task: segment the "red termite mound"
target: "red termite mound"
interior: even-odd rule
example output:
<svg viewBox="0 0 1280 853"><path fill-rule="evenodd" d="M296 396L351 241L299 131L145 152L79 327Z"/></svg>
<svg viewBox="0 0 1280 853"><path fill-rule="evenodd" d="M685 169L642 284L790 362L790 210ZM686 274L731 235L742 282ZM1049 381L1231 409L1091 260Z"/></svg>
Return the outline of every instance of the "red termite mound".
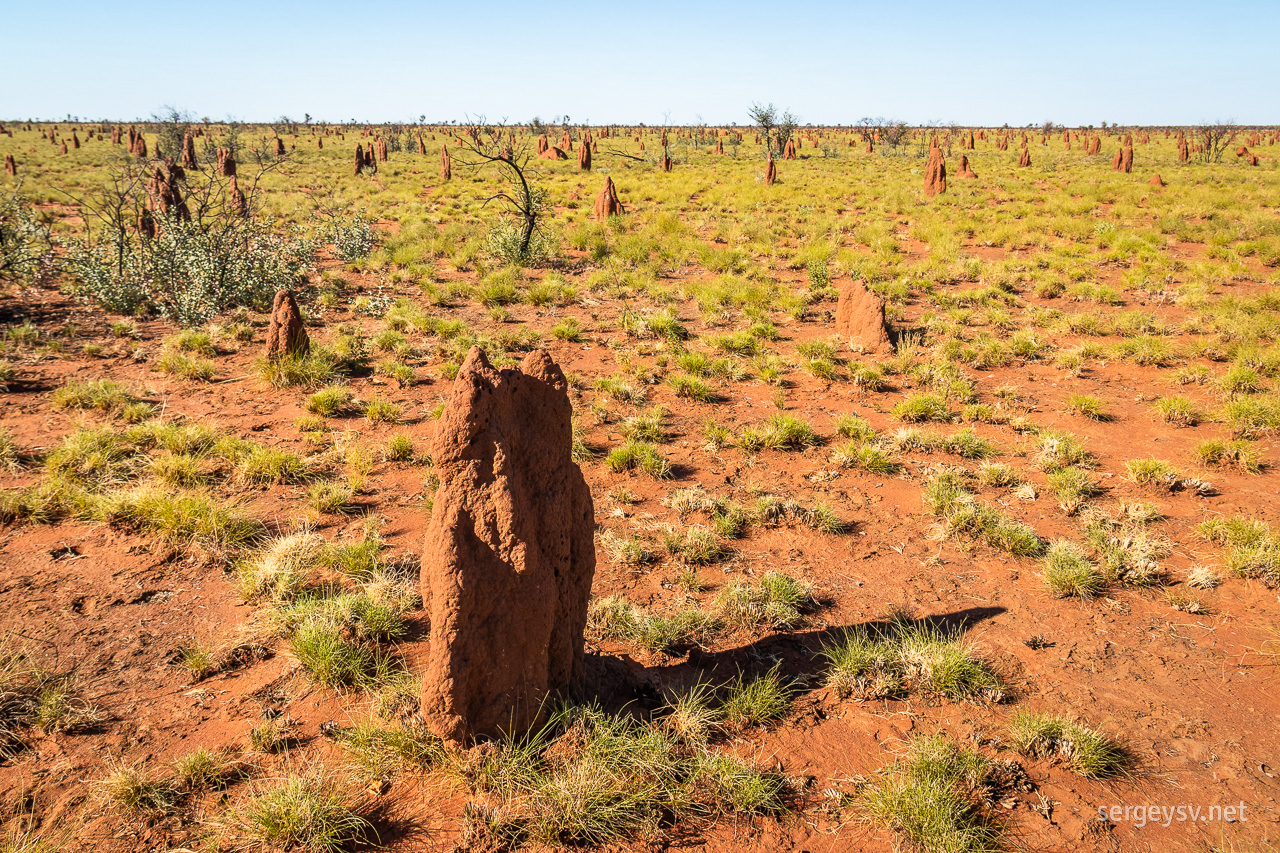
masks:
<svg viewBox="0 0 1280 853"><path fill-rule="evenodd" d="M1162 179L1160 175L1156 173L1149 182L1151 186L1160 187L1164 187L1165 183Z"/></svg>
<svg viewBox="0 0 1280 853"><path fill-rule="evenodd" d="M572 407L564 374L543 350L532 351L517 369L494 370L479 347L473 347L462 365L436 427L431 453L441 482L435 496L422 561L422 595L431 623L430 651L423 689L422 715L425 728L452 744L522 732L537 724L553 698L567 694L581 678L584 658L584 628L595 565L593 501L581 471L572 459Z"/></svg>
<svg viewBox="0 0 1280 853"><path fill-rule="evenodd" d="M196 169L197 163L194 138L189 131L184 136L181 163L183 168Z"/></svg>
<svg viewBox="0 0 1280 853"><path fill-rule="evenodd" d="M925 170L924 191L926 195L932 197L946 192L946 171L945 162L941 150L937 148L931 148Z"/></svg>
<svg viewBox="0 0 1280 853"><path fill-rule="evenodd" d="M568 155L565 151L558 147L552 146L543 151L538 155L538 159L559 160L568 160Z"/></svg>
<svg viewBox="0 0 1280 853"><path fill-rule="evenodd" d="M767 161L765 181L767 185L773 185L777 179L776 164L771 153L768 156Z"/></svg>
<svg viewBox="0 0 1280 853"><path fill-rule="evenodd" d="M451 162L447 146L442 144L441 149L440 174L442 179L446 181L451 179Z"/></svg>
<svg viewBox="0 0 1280 853"><path fill-rule="evenodd" d="M597 220L604 220L613 215L619 215L625 212L622 204L619 199L614 183L611 178L607 176L602 190L596 197L594 207L594 214Z"/></svg>
<svg viewBox="0 0 1280 853"><path fill-rule="evenodd" d="M1020 150L1020 154L1018 164L1019 167L1027 167L1031 166L1031 160L1028 149L1024 147Z"/></svg>
<svg viewBox="0 0 1280 853"><path fill-rule="evenodd" d="M836 332L852 346L870 353L881 353L892 352L893 348L885 319L885 300L870 290L860 281L854 280L841 287L835 318Z"/></svg>
<svg viewBox="0 0 1280 853"><path fill-rule="evenodd" d="M584 139L578 150L578 165L580 170L589 171L592 167L592 148L589 139Z"/></svg>
<svg viewBox="0 0 1280 853"><path fill-rule="evenodd" d="M238 180L236 176L232 176L228 190L228 204L239 216L247 216L249 212L249 207L247 199L238 186Z"/></svg>
<svg viewBox="0 0 1280 853"><path fill-rule="evenodd" d="M167 172L157 167L147 183L148 207L152 210L181 221L190 221L190 212L182 196L179 180L182 176L180 171L170 166Z"/></svg>
<svg viewBox="0 0 1280 853"><path fill-rule="evenodd" d="M290 355L305 355L309 349L309 338L306 332L301 314L292 292L287 289L280 289L275 296L266 338L265 353L266 357L274 360Z"/></svg>
<svg viewBox="0 0 1280 853"><path fill-rule="evenodd" d="M226 177L232 177L236 175L236 161L228 148L218 148L216 152L216 167L219 174Z"/></svg>
<svg viewBox="0 0 1280 853"><path fill-rule="evenodd" d="M978 177L974 171L970 167L967 156L963 155L961 156L960 167L958 173L958 177L963 178L973 179Z"/></svg>

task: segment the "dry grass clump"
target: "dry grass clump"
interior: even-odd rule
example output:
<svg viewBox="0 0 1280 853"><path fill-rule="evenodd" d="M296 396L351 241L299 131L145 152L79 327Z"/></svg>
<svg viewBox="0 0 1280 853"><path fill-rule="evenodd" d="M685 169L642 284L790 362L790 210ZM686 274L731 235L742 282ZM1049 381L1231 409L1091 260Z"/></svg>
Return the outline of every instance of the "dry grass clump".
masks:
<svg viewBox="0 0 1280 853"><path fill-rule="evenodd" d="M1043 560L1043 576L1046 584L1054 594L1063 597L1092 598L1105 589L1106 581L1079 545L1060 539L1050 544Z"/></svg>
<svg viewBox="0 0 1280 853"><path fill-rule="evenodd" d="M13 635L0 635L0 759L9 759L27 747L32 728L48 733L75 731L93 726L102 720L104 715L101 710L76 694L74 671L56 671L43 661L33 645Z"/></svg>
<svg viewBox="0 0 1280 853"><path fill-rule="evenodd" d="M716 598L717 613L730 625L747 630L757 630L762 628L791 629L802 623L805 611L815 606L817 601L810 587L803 582L781 572L772 571L765 573L756 584L735 580L726 585Z"/></svg>
<svg viewBox="0 0 1280 853"><path fill-rule="evenodd" d="M1091 779L1106 779L1127 775L1132 762L1126 750L1099 731L1063 717L1045 713L1033 713L1020 711L1015 714L1009 730L1011 745L1022 754L1037 757L1047 757L1062 760L1076 773Z"/></svg>
<svg viewBox="0 0 1280 853"><path fill-rule="evenodd" d="M231 437L198 424L148 421L119 430L111 427L76 429L45 455L41 483L16 493L4 493L0 502L0 517L42 523L71 518L151 533L171 542L198 547L214 557L225 558L257 542L264 532L261 523L242 514L236 499L213 495L207 487L222 482L279 482L304 476L309 464L292 454Z"/></svg>
<svg viewBox="0 0 1280 853"><path fill-rule="evenodd" d="M121 409L136 399L124 386L114 381L101 379L79 382L70 382L57 389L53 394L52 401L55 407L79 410L96 410L102 412L111 412Z"/></svg>
<svg viewBox="0 0 1280 853"><path fill-rule="evenodd" d="M268 604L266 620L273 633L286 637L294 655L314 682L335 688L355 686L376 690L400 671L400 662L387 646L406 634L404 614L422 603L410 578L397 575L379 560L381 541L371 535L351 542L330 542L307 530L277 538L237 563L236 571L241 593L248 600L257 600Z"/></svg>
<svg viewBox="0 0 1280 853"><path fill-rule="evenodd" d="M588 634L599 638L628 643L649 652L673 651L692 646L699 646L711 641L721 631L722 623L713 615L695 607L687 607L661 613L647 611L620 596L610 596L593 600L590 606L587 627Z"/></svg>
<svg viewBox="0 0 1280 853"><path fill-rule="evenodd" d="M609 452L605 460L606 466L615 473L638 471L656 479L669 479L672 475L671 465L662 455L656 446L648 442L633 439Z"/></svg>
<svg viewBox="0 0 1280 853"><path fill-rule="evenodd" d="M961 629L948 629L925 621L913 620L901 614L894 614L886 622L846 629L839 640L828 645L822 652L828 663L827 684L839 694L859 701L904 696L912 690L956 700L1002 701L1004 690L1002 681L962 638Z"/></svg>
<svg viewBox="0 0 1280 853"><path fill-rule="evenodd" d="M1000 786L997 780L1001 765L962 747L943 734L915 738L910 743L906 755L889 768L880 781L866 783L859 795L873 821L893 831L906 849L954 853L994 853L1004 848L1000 822L990 802Z"/></svg>
<svg viewBox="0 0 1280 853"><path fill-rule="evenodd" d="M471 846L540 844L553 846L614 845L665 838L678 827L685 831L724 815L780 815L791 809L792 793L785 776L755 769L743 760L707 747L707 726L692 718L713 715L695 699L673 709L670 717L683 716L683 722L646 724L632 717L609 715L594 707L568 707L558 710L545 727L522 738L514 738L460 763L456 769L476 797L464 810L463 843Z"/></svg>
<svg viewBox="0 0 1280 853"><path fill-rule="evenodd" d="M924 496L926 505L933 514L943 519L947 533L972 536L985 542L991 546L1017 556L1039 556L1044 550L1044 543L1034 531L1026 525L1008 518L993 508L977 501L969 490L964 472L954 469L944 468L934 472L926 485Z"/></svg>
<svg viewBox="0 0 1280 853"><path fill-rule="evenodd" d="M366 844L378 841L375 830L367 815L368 802L342 779L316 765L304 773L255 783L216 821L219 835L245 849L299 850L308 853L337 853L355 844Z"/></svg>
<svg viewBox="0 0 1280 853"><path fill-rule="evenodd" d="M1225 568L1236 577L1261 579L1270 586L1280 586L1280 538L1266 523L1240 515L1229 518L1212 519L1199 525L1198 530L1206 539L1228 547Z"/></svg>
<svg viewBox="0 0 1280 853"><path fill-rule="evenodd" d="M154 778L138 765L121 765L116 766L99 784L102 794L107 801L123 812L159 815L171 809L177 801L178 793L169 781Z"/></svg>
<svg viewBox="0 0 1280 853"><path fill-rule="evenodd" d="M1256 474L1260 473L1268 466L1253 443L1242 439L1233 440L1211 439L1198 444L1194 450L1194 455L1197 461L1204 465L1220 468L1234 468L1243 473Z"/></svg>

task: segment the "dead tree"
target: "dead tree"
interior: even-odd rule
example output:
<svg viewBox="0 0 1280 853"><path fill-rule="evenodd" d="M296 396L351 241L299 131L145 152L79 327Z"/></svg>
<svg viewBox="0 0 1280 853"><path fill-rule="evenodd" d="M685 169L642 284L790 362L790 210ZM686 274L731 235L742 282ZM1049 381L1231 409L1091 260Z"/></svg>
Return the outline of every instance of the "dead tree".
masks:
<svg viewBox="0 0 1280 853"><path fill-rule="evenodd" d="M520 257L527 257L534 238L540 227L540 220L546 205L547 192L529 181L536 173L530 168L531 156L524 141L517 143L515 133L503 123L489 124L481 117L474 122L459 128L456 136L459 152L453 161L461 168L481 169L496 167L507 187L486 198L482 206L499 201L519 223L519 240L518 249Z"/></svg>

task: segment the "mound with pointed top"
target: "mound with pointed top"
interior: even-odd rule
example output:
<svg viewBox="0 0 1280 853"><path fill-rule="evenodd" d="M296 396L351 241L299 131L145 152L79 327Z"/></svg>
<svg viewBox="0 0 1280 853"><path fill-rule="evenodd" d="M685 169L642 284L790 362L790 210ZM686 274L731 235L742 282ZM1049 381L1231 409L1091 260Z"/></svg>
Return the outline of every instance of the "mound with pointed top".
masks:
<svg viewBox="0 0 1280 853"><path fill-rule="evenodd" d="M604 220L613 215L621 215L625 210L619 199L614 182L607 175L605 183L595 200L594 211L595 219Z"/></svg>
<svg viewBox="0 0 1280 853"><path fill-rule="evenodd" d="M287 289L280 289L275 296L266 338L265 354L267 358L274 360L290 355L305 355L309 350L309 340L299 308L291 291Z"/></svg>

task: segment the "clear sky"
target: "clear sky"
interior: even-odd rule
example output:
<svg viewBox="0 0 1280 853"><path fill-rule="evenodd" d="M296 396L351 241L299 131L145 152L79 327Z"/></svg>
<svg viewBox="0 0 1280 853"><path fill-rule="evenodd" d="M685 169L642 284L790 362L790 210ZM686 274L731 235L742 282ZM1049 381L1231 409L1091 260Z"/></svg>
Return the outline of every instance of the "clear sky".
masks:
<svg viewBox="0 0 1280 853"><path fill-rule="evenodd" d="M0 16L0 118L144 118L169 105L215 119L268 120L283 116L331 121L463 120L467 115L521 122L567 115L576 123L745 123L751 101L772 102L815 124L850 124L865 116L966 124L1188 124L1231 119L1248 124L1280 124L1280 0L1095 0L936 2L831 2L683 0L679 2L402 2L398 0L271 0L139 5L78 0L14 0Z"/></svg>

